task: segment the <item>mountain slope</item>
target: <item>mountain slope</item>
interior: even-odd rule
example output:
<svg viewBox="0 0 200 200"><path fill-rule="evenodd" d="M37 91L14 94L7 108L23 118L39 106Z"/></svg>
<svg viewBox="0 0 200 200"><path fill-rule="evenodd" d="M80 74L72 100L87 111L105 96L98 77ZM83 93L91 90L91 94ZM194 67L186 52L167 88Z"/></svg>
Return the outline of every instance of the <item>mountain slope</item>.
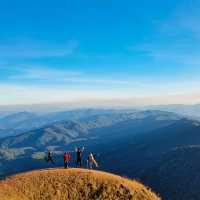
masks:
<svg viewBox="0 0 200 200"><path fill-rule="evenodd" d="M185 200L189 199L191 200L195 200L199 199L200 194L199 192L200 176L199 172L200 166L199 158L200 160L200 146L186 146L178 148L172 150L163 155L161 159L156 164L153 168L146 170L143 176L143 180L150 185L159 192L165 200L181 200L179 199Z"/></svg>
<svg viewBox="0 0 200 200"><path fill-rule="evenodd" d="M182 147L190 145L200 145L200 123L195 121L186 119L182 119L177 121L169 126L160 128L143 134L132 135L122 138L118 141L107 142L107 144L102 144L101 147L103 150L101 157L104 169L108 169L115 173L123 174L130 177L134 175L140 176L141 169L146 169L154 165L156 161L160 159L163 154L177 147ZM99 144L95 143L96 144L89 147L92 149Z"/></svg>
<svg viewBox="0 0 200 200"><path fill-rule="evenodd" d="M56 169L49 170L35 171L14 176L0 183L0 199L3 200L61 200L69 199L70 200L93 200L97 199L106 200L123 200L160 200L154 193L150 191L141 184L121 177L106 173L102 172L82 169L70 169L66 170Z"/></svg>

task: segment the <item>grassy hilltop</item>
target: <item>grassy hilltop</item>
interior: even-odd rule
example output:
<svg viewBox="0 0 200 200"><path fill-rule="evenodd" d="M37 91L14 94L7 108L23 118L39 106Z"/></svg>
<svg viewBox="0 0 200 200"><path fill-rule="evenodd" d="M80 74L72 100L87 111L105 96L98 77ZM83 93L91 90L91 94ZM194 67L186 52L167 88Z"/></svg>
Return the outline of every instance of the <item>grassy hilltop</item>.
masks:
<svg viewBox="0 0 200 200"><path fill-rule="evenodd" d="M3 200L71 200L105 200L157 200L161 199L152 192L141 184L135 181L133 181L114 175L108 173L91 170L81 169L47 169L45 170L39 170L20 174L13 176L9 178L4 181L0 182L0 199Z"/></svg>

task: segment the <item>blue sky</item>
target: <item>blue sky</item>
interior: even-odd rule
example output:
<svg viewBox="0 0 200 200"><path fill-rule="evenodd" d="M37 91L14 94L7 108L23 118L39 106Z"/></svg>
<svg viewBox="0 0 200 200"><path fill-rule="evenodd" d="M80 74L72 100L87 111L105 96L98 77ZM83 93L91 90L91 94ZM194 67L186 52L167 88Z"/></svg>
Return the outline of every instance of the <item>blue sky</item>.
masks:
<svg viewBox="0 0 200 200"><path fill-rule="evenodd" d="M0 3L0 105L64 102L89 102L102 102L109 101L132 104L144 104L195 103L200 102L199 88L200 84L199 78L200 74L200 0L170 0L166 1L158 0L111 0L78 0L70 1L66 0L50 1L8 0Z"/></svg>

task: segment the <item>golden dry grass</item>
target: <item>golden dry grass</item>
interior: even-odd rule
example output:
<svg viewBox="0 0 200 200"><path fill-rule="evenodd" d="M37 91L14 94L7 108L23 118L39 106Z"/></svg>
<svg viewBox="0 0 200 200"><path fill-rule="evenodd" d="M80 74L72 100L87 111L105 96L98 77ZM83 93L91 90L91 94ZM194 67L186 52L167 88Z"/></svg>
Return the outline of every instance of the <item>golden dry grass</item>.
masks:
<svg viewBox="0 0 200 200"><path fill-rule="evenodd" d="M48 169L42 170L29 172L16 175L7 179L7 180L0 182L0 200L161 200L156 195L141 184L135 181L132 181L118 176L103 172L91 170L81 169Z"/></svg>

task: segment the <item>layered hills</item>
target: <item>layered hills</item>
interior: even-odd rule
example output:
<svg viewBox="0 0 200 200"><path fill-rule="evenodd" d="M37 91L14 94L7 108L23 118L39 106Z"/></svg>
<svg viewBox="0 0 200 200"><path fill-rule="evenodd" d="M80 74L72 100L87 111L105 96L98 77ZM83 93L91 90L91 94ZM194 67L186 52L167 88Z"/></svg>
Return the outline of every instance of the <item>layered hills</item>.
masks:
<svg viewBox="0 0 200 200"><path fill-rule="evenodd" d="M45 162L45 158L47 151L52 150L55 163L54 167L59 167L63 165L63 152L67 151L71 154L70 167L75 166L75 147L86 147L83 156L83 166L86 166L87 153L92 152L99 165L99 169L105 171L124 176L140 180L162 196L163 199L170 200L179 200L198 199L199 193L198 185L200 184L200 178L198 178L198 172L200 168L198 163L199 157L200 135L200 122L196 120L169 112L154 110L146 111L126 111L122 112L106 111L106 113L81 114L76 115L71 113L72 118L54 122L41 127L18 134L0 139L0 177L2 177L25 171L44 168L54 166ZM185 190L187 184L189 185L188 190Z"/></svg>

